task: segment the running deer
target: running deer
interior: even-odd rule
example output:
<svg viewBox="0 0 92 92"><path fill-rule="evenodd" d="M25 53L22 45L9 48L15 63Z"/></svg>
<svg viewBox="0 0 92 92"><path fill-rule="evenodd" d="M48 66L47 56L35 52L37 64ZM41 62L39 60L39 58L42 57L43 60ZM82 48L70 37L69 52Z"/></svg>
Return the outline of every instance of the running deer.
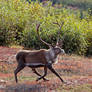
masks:
<svg viewBox="0 0 92 92"><path fill-rule="evenodd" d="M53 45L48 43L41 39L40 35L39 34L39 29L40 25L39 23L36 27L38 38L39 36L40 41L47 45L48 47L49 45L49 49L44 49L29 51L31 50L24 50L20 51L17 53L16 58L18 65L15 71L14 72L16 84L18 82L17 77L17 73L21 71L24 67L28 66L28 67L32 68L33 72L39 76L41 76L35 81L41 80L39 79L48 80L44 77L47 75L47 69L48 69L58 77L61 81L62 82L64 82L62 78L60 76L54 69L52 66L53 64L57 62L56 59L57 61L57 57L59 54L63 54L65 53L63 49L62 49L57 45L59 44L58 40L56 46ZM38 67L43 67L44 69L44 73L45 74L41 75L36 71L36 68L40 68ZM53 24L57 24L59 23L55 23ZM60 27L61 29L61 26Z"/></svg>

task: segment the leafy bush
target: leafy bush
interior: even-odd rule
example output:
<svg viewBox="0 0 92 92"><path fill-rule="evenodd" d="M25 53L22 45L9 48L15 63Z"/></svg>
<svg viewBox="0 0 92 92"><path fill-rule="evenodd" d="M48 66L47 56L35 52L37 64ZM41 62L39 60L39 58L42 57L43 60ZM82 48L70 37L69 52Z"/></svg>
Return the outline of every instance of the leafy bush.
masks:
<svg viewBox="0 0 92 92"><path fill-rule="evenodd" d="M92 55L92 28L90 26L91 24L92 26L92 22L89 23L89 30L86 31L86 36L88 43L87 50L86 54L89 55L89 54Z"/></svg>
<svg viewBox="0 0 92 92"><path fill-rule="evenodd" d="M55 8L51 6L52 4L51 2L44 6L40 3L31 1L30 4L26 1L22 0L0 0L0 39L0 45L10 45L15 44L22 45L26 47L39 49L40 48L48 48L44 44L40 42L37 36L36 29L36 24L40 23L41 24L40 29L40 35L42 39L49 43L57 44L56 43L59 28L58 25L53 24L53 22L59 21L58 22L60 25L63 21L64 23L64 24L61 29L60 38L62 41L63 39L63 47L67 53L72 53L83 54L87 53L87 52L91 54L92 53L88 51L92 51L89 49L92 48L92 44L91 40L92 40L91 34L92 28L92 16L87 13L89 12L82 12L83 16L83 18L80 18L81 14L79 10L75 12L68 9L62 8L61 9Z"/></svg>

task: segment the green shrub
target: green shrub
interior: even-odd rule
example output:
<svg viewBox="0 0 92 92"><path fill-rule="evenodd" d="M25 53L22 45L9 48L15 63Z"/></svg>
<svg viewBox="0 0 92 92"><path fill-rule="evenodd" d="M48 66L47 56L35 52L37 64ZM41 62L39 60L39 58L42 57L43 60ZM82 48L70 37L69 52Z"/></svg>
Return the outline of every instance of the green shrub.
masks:
<svg viewBox="0 0 92 92"><path fill-rule="evenodd" d="M92 22L90 22L88 26L89 26L88 30L86 32L86 38L88 42L88 45L86 54L88 55L92 55L92 26L91 28Z"/></svg>
<svg viewBox="0 0 92 92"><path fill-rule="evenodd" d="M19 44L21 41L21 37L22 39L23 33L21 33L25 30L25 26L29 25L29 27L31 23L35 21L36 21L36 17L39 16L39 17L41 16L40 11L42 11L42 10L39 4L38 3L34 3L30 4L28 2L19 0L10 0L6 1L0 0L0 3L2 3L0 6L0 28L2 32L0 32L0 33L4 34L3 38L2 36L1 39L5 39L4 45L5 44L9 44L7 45L15 44ZM2 43L1 45L3 45Z"/></svg>
<svg viewBox="0 0 92 92"><path fill-rule="evenodd" d="M36 24L40 23L41 24L40 29L40 34L41 38L47 42L52 44L56 44L56 42L58 35L59 26L52 23L58 21L58 22L60 25L63 21L64 23L60 31L60 40L63 40L63 47L67 53L74 53L81 54L90 53L91 55L92 41L91 43L92 37L91 38L92 26L92 16L86 12L81 12L83 13L82 18L80 18L81 14L79 11L74 12L74 11L68 9L62 8L61 9L55 8L50 5L53 3L49 3L45 6L44 7L41 3L35 2L31 2L30 4L27 2L23 0L4 0L0 0L0 38L0 45L10 45L15 44L22 45L26 47L38 49L41 48L47 48L47 46L39 41L36 31Z"/></svg>

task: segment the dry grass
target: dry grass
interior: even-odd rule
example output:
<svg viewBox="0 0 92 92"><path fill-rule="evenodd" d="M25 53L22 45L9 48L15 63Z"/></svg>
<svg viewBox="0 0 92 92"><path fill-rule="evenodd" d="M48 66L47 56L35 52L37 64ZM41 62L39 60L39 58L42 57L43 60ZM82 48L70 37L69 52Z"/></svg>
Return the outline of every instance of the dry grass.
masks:
<svg viewBox="0 0 92 92"><path fill-rule="evenodd" d="M49 71L48 70L48 75L46 77L51 81L45 82L42 80L38 82L35 81L37 77L31 70L31 69L26 67L26 68L21 71L18 75L18 78L19 82L17 85L15 82L14 76L13 72L17 65L15 61L11 64L7 64L7 62L0 62L0 80L4 80L2 81L0 81L0 92L92 92L92 62L92 58L83 57L83 56L70 55L67 55L60 57L59 62L57 65L53 65L53 66L55 69L61 76L66 82L67 80L67 84L62 84L60 80L53 74ZM8 50L11 52L5 54L7 55L5 56L9 55L14 54L19 50L15 50L13 47L11 51L10 48L6 48L4 49L2 49L3 54L1 56L2 59L5 50L8 52ZM41 73L43 73L43 69L42 68L38 70ZM4 57L3 59L5 59Z"/></svg>

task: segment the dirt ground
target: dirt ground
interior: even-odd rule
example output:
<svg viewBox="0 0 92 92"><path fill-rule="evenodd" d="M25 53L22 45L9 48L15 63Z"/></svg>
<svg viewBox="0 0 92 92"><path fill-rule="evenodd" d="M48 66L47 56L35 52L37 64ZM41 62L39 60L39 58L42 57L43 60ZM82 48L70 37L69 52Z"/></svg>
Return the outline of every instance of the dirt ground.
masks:
<svg viewBox="0 0 92 92"><path fill-rule="evenodd" d="M19 81L16 85L14 77L14 73L13 73L16 68L17 64L15 58L16 53L22 48L16 48L0 47L0 92L92 92L92 58L84 57L83 56L69 55L60 56L58 64L52 66L55 68L55 69L66 82L66 84L62 83L57 77L48 70L48 73L46 77L50 81L45 81L41 80L38 82L35 81L38 76L33 73L31 69L27 67L22 70L18 75L18 81ZM39 68L41 69L36 69L42 74L43 72L43 68Z"/></svg>

